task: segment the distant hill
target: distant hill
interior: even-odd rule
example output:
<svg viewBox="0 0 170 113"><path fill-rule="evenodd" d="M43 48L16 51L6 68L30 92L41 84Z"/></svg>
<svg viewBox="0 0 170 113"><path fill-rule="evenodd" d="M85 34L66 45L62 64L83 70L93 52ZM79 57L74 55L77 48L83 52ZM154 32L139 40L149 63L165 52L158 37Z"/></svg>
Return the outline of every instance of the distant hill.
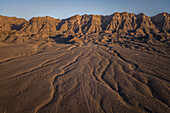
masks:
<svg viewBox="0 0 170 113"><path fill-rule="evenodd" d="M7 43L12 43L30 41L28 40L35 39L37 40L42 39L47 39L51 38L56 40L66 38L79 38L83 41L87 42L89 41L98 43L100 40L93 39L97 37L100 39L100 37L107 37L106 41L112 42L115 38L119 38L139 41L153 43L160 42L164 42L169 43L170 39L170 14L166 13L165 12L152 17L149 17L142 13L138 14L124 12L122 13L115 13L111 15L107 16L97 15L76 15L66 19L61 20L46 16L47 17L34 17L28 21L24 19L13 17L0 16L0 41ZM62 40L58 42L65 41L66 40Z"/></svg>

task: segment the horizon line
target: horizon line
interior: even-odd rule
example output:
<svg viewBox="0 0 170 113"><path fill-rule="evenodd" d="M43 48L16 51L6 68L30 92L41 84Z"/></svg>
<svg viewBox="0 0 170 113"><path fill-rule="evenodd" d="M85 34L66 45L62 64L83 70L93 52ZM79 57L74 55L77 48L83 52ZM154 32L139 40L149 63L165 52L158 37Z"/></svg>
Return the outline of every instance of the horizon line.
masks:
<svg viewBox="0 0 170 113"><path fill-rule="evenodd" d="M149 17L153 17L157 15L165 13L168 14L170 13L164 11L155 15L151 16L146 15L146 14L141 12L137 14L133 13L129 13L125 11L122 12L115 12L112 14L108 14L104 15L100 14L91 14L93 13L87 14L88 13L80 14L75 14L72 16L71 16L64 18L60 19L62 18L58 18L54 16L50 15L45 15L47 16L44 15L40 16L42 15L34 16L33 16L29 19L27 19L23 17L14 16L6 15L1 15L0 13L0 16L9 17L11 17L12 19L12 17L20 19L24 19L28 21L32 19L32 18L41 17L50 17L56 19L63 20L67 19L71 17L73 17L77 15L81 16L85 15L89 15L89 16L93 15L100 16L105 16L103 17L108 16L110 16L115 14L118 13L123 14L121 13L135 14L135 15L144 14L144 15Z"/></svg>

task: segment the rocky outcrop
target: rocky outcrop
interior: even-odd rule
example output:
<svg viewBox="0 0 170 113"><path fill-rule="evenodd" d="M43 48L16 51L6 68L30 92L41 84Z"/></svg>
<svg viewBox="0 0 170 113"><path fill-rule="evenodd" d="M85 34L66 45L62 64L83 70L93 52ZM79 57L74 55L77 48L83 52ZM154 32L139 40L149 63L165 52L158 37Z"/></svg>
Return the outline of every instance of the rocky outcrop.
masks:
<svg viewBox="0 0 170 113"><path fill-rule="evenodd" d="M156 26L159 31L161 32L170 33L170 14L164 12L164 13L159 14L151 18L153 22Z"/></svg>
<svg viewBox="0 0 170 113"><path fill-rule="evenodd" d="M0 41L7 42L5 43L17 42L21 42L28 41L31 39L37 40L40 39L45 39L54 38L52 39L61 38L68 38L69 36L78 37L84 39L86 39L90 37L103 37L101 36L116 38L114 37L147 42L153 43L151 42L169 42L170 38L170 25L169 27L170 21L170 14L166 13L162 13L150 18L144 14L143 13L136 15L133 13L122 12L124 13L115 13L111 15L107 16L97 15L76 15L66 19L61 20L46 16L47 17L35 17L27 21L25 19L21 19L14 17L10 17L0 16Z"/></svg>
<svg viewBox="0 0 170 113"><path fill-rule="evenodd" d="M11 34L15 33L15 32L20 30L27 21L24 19L13 17L0 16L0 41L3 41L8 39Z"/></svg>

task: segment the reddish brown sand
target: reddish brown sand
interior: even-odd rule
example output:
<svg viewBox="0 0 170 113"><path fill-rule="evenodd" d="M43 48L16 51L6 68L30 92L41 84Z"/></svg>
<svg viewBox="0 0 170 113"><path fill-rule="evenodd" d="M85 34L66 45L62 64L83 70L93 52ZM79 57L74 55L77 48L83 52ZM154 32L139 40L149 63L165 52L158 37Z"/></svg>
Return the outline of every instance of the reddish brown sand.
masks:
<svg viewBox="0 0 170 113"><path fill-rule="evenodd" d="M170 110L169 105L170 107L170 60L169 37L168 26L162 28L163 32L157 32L158 35L162 36L162 41L157 39L156 35L150 34L146 37L142 41L134 37L134 40L117 35L123 35L123 32L119 34L118 30L115 35L114 32L103 34L97 34L93 33L89 35L86 34L77 36L73 35L70 38L70 35L63 34L59 37L43 38L38 39L31 34L33 31L26 32L25 30L29 28L26 24L20 29L14 30L8 30L7 26L5 32L1 28L0 57L0 113L80 113L145 113L149 112L156 113L168 113ZM44 32L49 36L51 31L46 27ZM39 32L33 34L37 36L44 36ZM79 18L80 16L75 16L70 18ZM12 24L6 21L9 19L4 20L11 26ZM155 24L154 29L159 30ZM102 16L94 16L94 18L98 18ZM127 37L131 35L124 33ZM33 37L29 40L27 36ZM15 23L20 25L24 20L21 21L21 23ZM60 29L64 29L63 24ZM119 13L115 13L114 15L119 15ZM127 13L123 13L120 15L127 14ZM147 31L145 30L144 36ZM92 30L93 27L89 28Z"/></svg>

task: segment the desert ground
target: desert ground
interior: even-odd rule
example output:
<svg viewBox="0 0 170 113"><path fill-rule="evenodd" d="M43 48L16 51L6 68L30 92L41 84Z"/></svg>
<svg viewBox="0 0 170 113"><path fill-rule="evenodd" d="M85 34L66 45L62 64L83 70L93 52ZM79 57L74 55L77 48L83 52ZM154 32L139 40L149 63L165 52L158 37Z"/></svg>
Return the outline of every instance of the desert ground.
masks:
<svg viewBox="0 0 170 113"><path fill-rule="evenodd" d="M149 51L125 48L118 46L112 46L108 47L91 43L80 46L68 44L51 44L52 47L45 48L48 43L40 43L27 43L20 45L13 45L0 47L1 54L0 55L0 71L1 69L0 78L0 107L1 113L20 113L24 112L53 113L57 112L58 113L97 113L136 112L169 112L169 77L170 73L169 68L169 55L164 55L153 51Z"/></svg>
<svg viewBox="0 0 170 113"><path fill-rule="evenodd" d="M118 31L104 34L98 33L100 34L93 33L89 35L86 34L82 35L71 36L66 33L63 35L56 35L49 38L43 38L43 33L50 35L51 31L46 31L40 32L40 30L50 28L43 24L43 27L37 27L38 31L34 30L30 30L30 32L26 29L35 29L35 23L32 27L27 27L32 24L34 19L29 21L31 23L22 24L21 29L6 21L14 17L5 17L5 23L9 23L10 27L8 32L8 25L3 23L0 28L1 32L0 43L0 113L168 113L170 109L170 52L168 27L161 29L167 31L157 32L159 26L151 25L157 34L152 36L153 32L150 33L145 29L143 34L147 36L139 40L130 35L132 32L128 35L123 32ZM66 29L62 27L65 23L62 22L57 29ZM140 30L134 32L135 33L146 28L137 26ZM47 17L42 17L42 19L47 18L46 22L50 22ZM121 13L122 17L123 19L124 13ZM126 34L126 38L122 35ZM35 37L42 37L40 39ZM41 22L39 20L35 22ZM146 20L150 22L152 20ZM72 26L69 23L68 26ZM2 31L6 28L6 31ZM30 35L31 39L28 38ZM36 24L38 26L41 24Z"/></svg>

